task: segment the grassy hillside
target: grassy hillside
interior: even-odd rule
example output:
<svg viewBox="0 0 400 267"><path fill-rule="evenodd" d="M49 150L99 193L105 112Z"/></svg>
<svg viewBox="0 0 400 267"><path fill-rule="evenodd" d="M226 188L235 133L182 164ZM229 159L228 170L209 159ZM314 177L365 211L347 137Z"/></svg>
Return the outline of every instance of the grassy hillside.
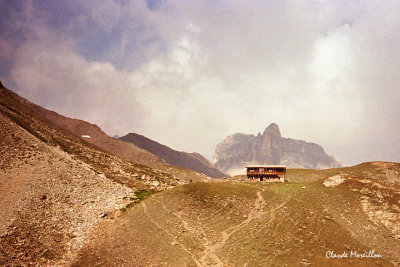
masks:
<svg viewBox="0 0 400 267"><path fill-rule="evenodd" d="M172 165L164 164L162 165L158 164L155 164L151 165L147 165L150 167L155 170L156 170L171 174L174 179L178 181L179 184L194 182L199 182L210 181L212 178L202 173L199 173L189 169Z"/></svg>
<svg viewBox="0 0 400 267"><path fill-rule="evenodd" d="M349 168L321 171L297 171L298 176L292 173L292 179L297 179L297 183L224 182L187 184L152 196L128 210L124 215L102 229L90 245L85 248L75 265L120 265L219 266L392 266L400 261L400 223L399 164L387 163L368 163ZM380 254L382 258L362 258L350 257L351 251L363 254L373 250L375 254ZM326 258L327 251L333 251L337 254L348 253L348 258ZM329 178L340 173L344 179ZM309 178L318 175L325 177L318 180ZM327 179L338 183L328 184ZM366 173L370 176L358 176Z"/></svg>

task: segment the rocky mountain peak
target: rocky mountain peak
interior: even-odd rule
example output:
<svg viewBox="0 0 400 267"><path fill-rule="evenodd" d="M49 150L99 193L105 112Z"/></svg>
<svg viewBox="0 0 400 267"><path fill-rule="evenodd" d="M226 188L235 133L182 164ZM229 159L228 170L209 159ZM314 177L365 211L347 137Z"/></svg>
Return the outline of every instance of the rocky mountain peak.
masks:
<svg viewBox="0 0 400 267"><path fill-rule="evenodd" d="M340 164L332 157L326 154L324 150L320 145L299 140L282 137L280 132L279 127L276 123L272 123L264 130L263 135L259 134L257 136L245 134L235 134L225 138L222 142L217 145L214 158L216 167L223 172L233 175L245 173L245 166L248 164L284 164L289 168L301 168L316 169L340 167Z"/></svg>
<svg viewBox="0 0 400 267"><path fill-rule="evenodd" d="M277 136L281 137L281 135L279 127L276 123L272 123L264 130L263 134L264 136L267 135Z"/></svg>

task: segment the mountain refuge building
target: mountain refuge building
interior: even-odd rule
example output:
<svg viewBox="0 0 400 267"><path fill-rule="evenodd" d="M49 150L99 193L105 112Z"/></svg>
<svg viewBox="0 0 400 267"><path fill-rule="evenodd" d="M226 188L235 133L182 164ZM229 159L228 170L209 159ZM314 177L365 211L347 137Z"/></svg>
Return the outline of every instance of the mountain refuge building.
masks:
<svg viewBox="0 0 400 267"><path fill-rule="evenodd" d="M270 181L278 181L285 182L286 174L286 166L284 165L248 165L247 167L246 165L247 173L247 177L249 180Z"/></svg>

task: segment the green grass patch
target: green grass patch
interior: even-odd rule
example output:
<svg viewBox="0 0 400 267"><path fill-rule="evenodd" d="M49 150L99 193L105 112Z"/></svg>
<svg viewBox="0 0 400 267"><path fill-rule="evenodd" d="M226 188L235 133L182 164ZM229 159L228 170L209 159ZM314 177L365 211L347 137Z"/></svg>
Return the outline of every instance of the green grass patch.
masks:
<svg viewBox="0 0 400 267"><path fill-rule="evenodd" d="M135 194L137 198L141 201L152 194L153 194L153 192L145 190L139 190L141 191L136 191Z"/></svg>
<svg viewBox="0 0 400 267"><path fill-rule="evenodd" d="M130 202L120 209L120 211L124 212L128 209L132 207L138 203L139 203L146 198L151 195L155 193L156 192L145 190L140 190L135 192L136 197L131 197L129 198L131 202Z"/></svg>

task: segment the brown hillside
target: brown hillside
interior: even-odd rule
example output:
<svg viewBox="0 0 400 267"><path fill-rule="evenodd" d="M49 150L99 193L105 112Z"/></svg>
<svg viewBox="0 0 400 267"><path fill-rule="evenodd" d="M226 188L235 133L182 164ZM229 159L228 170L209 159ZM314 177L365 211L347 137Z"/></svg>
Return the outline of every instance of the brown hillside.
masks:
<svg viewBox="0 0 400 267"><path fill-rule="evenodd" d="M223 173L217 169L204 157L198 153L189 153L177 151L170 148L141 135L133 133L130 133L118 139L123 141L131 143L154 154L163 159L169 164L193 170L200 173L203 173L208 176L216 178L226 177L227 175Z"/></svg>
<svg viewBox="0 0 400 267"><path fill-rule="evenodd" d="M0 265L45 265L67 264L72 261L76 252L88 239L88 235L100 221L110 220L122 210L136 202L146 195L176 186L180 180L168 173L128 161L105 152L92 144L80 139L41 116L24 103L16 94L3 87L0 90L0 248Z"/></svg>
<svg viewBox="0 0 400 267"><path fill-rule="evenodd" d="M349 168L335 169L325 178L308 182L299 182L306 176L320 175L319 171L312 171L298 177L298 183L226 182L202 183L187 184L152 196L129 210L112 224L107 225L96 233L96 238L82 251L81 256L74 266L227 266L396 266L400 259L400 190L400 164L390 163L368 163ZM377 258L362 258L351 255L351 251L361 254L372 252L381 256ZM348 253L346 258L332 258L326 257L328 250L339 254Z"/></svg>
<svg viewBox="0 0 400 267"><path fill-rule="evenodd" d="M20 97L16 97L17 100L28 106L37 113L62 128L67 130L80 138L84 138L88 142L93 144L103 149L108 152L135 163L146 164L164 164L165 161L151 153L136 146L134 144L123 142L117 139L111 137L104 133L98 126L82 120L74 119L63 116L53 111L50 111L32 103ZM81 136L90 136L90 138L86 138Z"/></svg>

